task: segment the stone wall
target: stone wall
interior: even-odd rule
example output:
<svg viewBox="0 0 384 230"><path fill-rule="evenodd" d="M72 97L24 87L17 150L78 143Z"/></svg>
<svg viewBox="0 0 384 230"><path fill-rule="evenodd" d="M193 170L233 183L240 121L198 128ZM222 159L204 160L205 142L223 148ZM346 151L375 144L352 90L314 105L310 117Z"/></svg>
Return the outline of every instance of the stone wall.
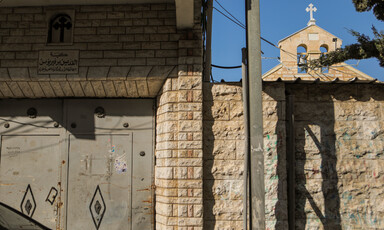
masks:
<svg viewBox="0 0 384 230"><path fill-rule="evenodd" d="M285 87L282 83L263 84L263 118L264 140L264 149L265 153L264 157L265 183L266 194L265 198L266 210L265 208L266 218L266 229L288 229L287 177L286 146L286 116Z"/></svg>
<svg viewBox="0 0 384 230"><path fill-rule="evenodd" d="M149 4L51 7L0 7L0 97L12 98L73 97L155 97L167 77L177 77L177 71L179 52L178 46L181 34L176 27L176 15L175 4ZM39 56L39 51L50 50L79 50L79 69L77 74L39 74L37 69ZM69 44L47 44L49 16L53 12L64 12L73 12L73 42Z"/></svg>
<svg viewBox="0 0 384 230"><path fill-rule="evenodd" d="M203 137L202 132L203 128L202 115L203 96L202 92L202 47L200 21L200 1L195 0L195 29L183 31L178 44L178 76L166 80L157 98L156 127L156 163L155 167L156 203L156 229L163 230L203 230L203 224L203 152L202 145Z"/></svg>
<svg viewBox="0 0 384 230"><path fill-rule="evenodd" d="M206 83L204 86L204 115L203 119L204 133L204 229L242 229L242 204L243 185L244 135L242 93L242 88L236 85L218 84L212 84Z"/></svg>
<svg viewBox="0 0 384 230"><path fill-rule="evenodd" d="M231 84L207 84L204 89L204 205L204 222L206 229L242 229L243 223L243 189L244 159L244 125L242 93L241 85L237 83ZM267 229L286 229L287 225L286 196L286 180L285 161L280 159L285 159L285 141L281 137L285 137L285 127L284 102L285 98L283 85L272 85L264 87L263 99L264 129L265 161L266 213Z"/></svg>
<svg viewBox="0 0 384 230"><path fill-rule="evenodd" d="M295 95L296 179L296 226L300 229L384 229L384 206L382 201L384 197L384 165L383 152L384 128L383 124L384 118L384 89L383 85L357 84L333 84L329 85L290 85L287 89Z"/></svg>
<svg viewBox="0 0 384 230"><path fill-rule="evenodd" d="M384 198L384 163L383 159L384 121L384 85L362 84L300 84L264 83L263 94L264 143L265 151L266 229L288 229L288 207L293 204L295 208L296 229L380 229L384 227L384 207L381 203ZM240 84L206 84L204 89L204 229L242 229L243 159L243 120ZM295 166L295 203L289 203L287 195L288 186L287 173L287 149L286 100L287 94L294 95L295 136Z"/></svg>

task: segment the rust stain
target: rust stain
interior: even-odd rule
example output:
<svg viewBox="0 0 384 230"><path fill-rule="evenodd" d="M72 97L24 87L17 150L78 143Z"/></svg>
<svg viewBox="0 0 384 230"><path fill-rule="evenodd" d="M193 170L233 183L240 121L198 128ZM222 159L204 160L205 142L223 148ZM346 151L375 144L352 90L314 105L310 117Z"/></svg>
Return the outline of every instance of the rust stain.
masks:
<svg viewBox="0 0 384 230"><path fill-rule="evenodd" d="M62 164L65 164L67 162L64 160L63 159Z"/></svg>
<svg viewBox="0 0 384 230"><path fill-rule="evenodd" d="M141 202L146 203L152 204L152 200L151 199L149 200L144 200Z"/></svg>
<svg viewBox="0 0 384 230"><path fill-rule="evenodd" d="M9 186L16 185L14 183L8 184L2 184L4 183L0 184L2 186Z"/></svg>
<svg viewBox="0 0 384 230"><path fill-rule="evenodd" d="M152 189L138 189L140 190L135 190L139 192L142 191L150 191Z"/></svg>
<svg viewBox="0 0 384 230"><path fill-rule="evenodd" d="M148 206L145 208L143 209L146 210L142 213L148 215L153 215L154 214L154 210L151 204L150 206Z"/></svg>

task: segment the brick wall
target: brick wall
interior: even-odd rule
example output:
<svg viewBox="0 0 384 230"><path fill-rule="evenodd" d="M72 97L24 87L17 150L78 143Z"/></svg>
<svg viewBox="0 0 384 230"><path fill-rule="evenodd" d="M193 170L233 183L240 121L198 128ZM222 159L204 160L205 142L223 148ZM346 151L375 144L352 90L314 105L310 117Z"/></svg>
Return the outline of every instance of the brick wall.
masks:
<svg viewBox="0 0 384 230"><path fill-rule="evenodd" d="M384 207L382 203L384 196L384 172L383 147L384 133L383 120L384 102L383 85L356 84L348 85L336 85L291 86L287 89L292 91L295 96L296 170L296 215L298 228L341 229L380 229L384 227Z"/></svg>
<svg viewBox="0 0 384 230"><path fill-rule="evenodd" d="M204 89L204 205L204 225L206 229L242 229L243 223L243 190L244 158L244 125L242 91L241 84L237 83L229 84L207 84ZM286 181L285 160L278 161L285 158L285 140L277 140L285 136L285 119L283 109L285 97L284 88L279 85L264 86L263 101L263 106L265 158L266 213L266 221L267 229L287 229L287 215Z"/></svg>
<svg viewBox="0 0 384 230"><path fill-rule="evenodd" d="M175 4L152 4L89 6L51 7L0 8L0 98L87 97L126 97L137 98L144 97L157 98L158 104L156 111L155 188L156 197L155 218L156 229L174 229L197 230L202 229L203 221L202 166L202 60L201 1L194 0L195 26L189 30L176 30ZM62 74L38 75L37 70L38 53L42 50L79 50L79 74ZM47 13L52 10L64 10L75 10L73 44L59 46L46 43L48 28Z"/></svg>
<svg viewBox="0 0 384 230"><path fill-rule="evenodd" d="M157 229L175 229L174 227L178 226L182 229L202 229L202 219L203 213L202 206L202 148L202 76L201 63L193 63L194 56L188 56L184 57L180 57L179 78L167 79L158 98L157 123L156 166L156 211ZM192 39L180 41L180 46L183 50L196 42ZM190 35L195 36L188 32L186 36Z"/></svg>
<svg viewBox="0 0 384 230"><path fill-rule="evenodd" d="M297 229L383 229L384 206L380 204L384 197L383 142L384 138L383 113L384 100L383 85L361 84L329 84L321 85L265 83L263 90L264 147L265 151L266 229L288 229L288 211L287 182L286 91L295 96L295 160L296 189L295 216ZM243 159L243 120L240 84L206 84L204 90L204 229L242 229Z"/></svg>
<svg viewBox="0 0 384 230"><path fill-rule="evenodd" d="M242 89L238 85L212 84L206 83L204 86L204 225L205 229L242 229L242 205L244 162L244 132L242 104Z"/></svg>
<svg viewBox="0 0 384 230"><path fill-rule="evenodd" d="M178 47L181 34L176 29L175 4L141 4L135 5L78 6L62 7L34 7L0 8L0 97L136 97L155 97L167 77L177 76L177 69L179 53ZM46 50L79 50L79 74L61 74L49 75L38 74L37 65L39 51ZM74 10L74 19L73 44L67 45L47 45L49 13L63 10Z"/></svg>
<svg viewBox="0 0 384 230"><path fill-rule="evenodd" d="M178 73L177 77L167 79L160 92L158 98L156 141L156 160L155 173L156 195L156 229L174 230L178 229L187 230L203 230L203 224L203 154L202 143L203 139L202 107L203 103L202 76L202 36L200 26L183 32L178 43ZM200 18L200 2L195 0L195 24L199 26Z"/></svg>

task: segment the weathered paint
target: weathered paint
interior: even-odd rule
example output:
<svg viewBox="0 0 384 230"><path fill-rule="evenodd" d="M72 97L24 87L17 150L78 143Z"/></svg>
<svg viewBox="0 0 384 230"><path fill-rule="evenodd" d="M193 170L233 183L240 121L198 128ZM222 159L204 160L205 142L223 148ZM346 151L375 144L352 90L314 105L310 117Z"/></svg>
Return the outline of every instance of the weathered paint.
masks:
<svg viewBox="0 0 384 230"><path fill-rule="evenodd" d="M1 201L23 212L52 229L150 229L153 225L153 198L152 194L153 168L153 100L5 100L0 103L0 117L3 121L0 126L1 142L1 152L0 197ZM30 108L35 108L37 112L36 118L26 116L26 111ZM105 116L97 116L94 109L99 106L105 108ZM5 122L10 124L8 128L4 127ZM122 167L115 163L124 163ZM130 123L128 128L124 123Z"/></svg>

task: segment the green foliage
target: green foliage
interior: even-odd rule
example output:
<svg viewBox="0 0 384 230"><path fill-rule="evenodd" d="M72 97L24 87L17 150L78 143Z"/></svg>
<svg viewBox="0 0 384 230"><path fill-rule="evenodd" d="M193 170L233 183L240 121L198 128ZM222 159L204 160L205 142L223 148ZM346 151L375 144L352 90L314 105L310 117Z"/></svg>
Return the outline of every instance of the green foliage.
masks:
<svg viewBox="0 0 384 230"><path fill-rule="evenodd" d="M365 35L350 29L350 33L357 38L357 43L349 45L320 57L319 59L310 61L309 64L309 68L318 68L324 66L328 66L348 60L353 59L358 59L377 58L379 61L381 67L384 67L384 33L377 31L375 27L372 26L372 30L374 35L373 39ZM384 0L353 0L355 8L358 12L363 12L373 10L375 17L379 20L384 21Z"/></svg>
<svg viewBox="0 0 384 230"><path fill-rule="evenodd" d="M373 12L374 14L378 20L384 21L384 1L382 0L353 0L353 2L355 6L356 11L361 12L369 11L373 9Z"/></svg>

